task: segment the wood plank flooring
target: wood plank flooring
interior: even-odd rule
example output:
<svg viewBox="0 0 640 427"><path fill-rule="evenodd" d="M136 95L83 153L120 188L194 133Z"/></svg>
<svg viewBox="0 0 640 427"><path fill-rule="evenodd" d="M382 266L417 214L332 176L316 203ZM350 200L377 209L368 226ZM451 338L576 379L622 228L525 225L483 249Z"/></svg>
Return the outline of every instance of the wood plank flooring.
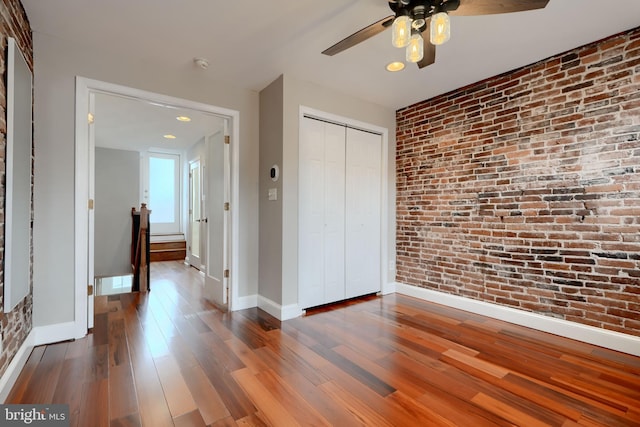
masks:
<svg viewBox="0 0 640 427"><path fill-rule="evenodd" d="M151 293L96 297L95 331L84 339L34 348L6 403L69 403L72 426L284 426L307 425L348 426L357 425L384 426L640 426L640 358L398 295L372 297L314 311L307 316L282 323L256 308L225 314L202 298L202 276L179 262L153 263Z"/></svg>

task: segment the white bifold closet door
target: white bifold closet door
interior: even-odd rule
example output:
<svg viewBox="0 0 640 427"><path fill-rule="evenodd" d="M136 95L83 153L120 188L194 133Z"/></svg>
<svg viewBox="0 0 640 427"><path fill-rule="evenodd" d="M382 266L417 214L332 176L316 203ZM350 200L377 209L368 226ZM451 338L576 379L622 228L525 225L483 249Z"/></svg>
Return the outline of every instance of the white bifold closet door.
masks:
<svg viewBox="0 0 640 427"><path fill-rule="evenodd" d="M301 124L299 152L299 305L306 308L380 291L380 240L381 136L339 125L305 117Z"/></svg>
<svg viewBox="0 0 640 427"><path fill-rule="evenodd" d="M303 304L303 308L345 299L344 255L345 199L345 127L312 119L303 118L299 151L300 164L299 177L299 277L301 285L299 299Z"/></svg>
<svg viewBox="0 0 640 427"><path fill-rule="evenodd" d="M381 250L381 136L376 134L355 129L347 128L346 146L345 215L345 255L346 299L375 292L380 291L381 277L380 258Z"/></svg>

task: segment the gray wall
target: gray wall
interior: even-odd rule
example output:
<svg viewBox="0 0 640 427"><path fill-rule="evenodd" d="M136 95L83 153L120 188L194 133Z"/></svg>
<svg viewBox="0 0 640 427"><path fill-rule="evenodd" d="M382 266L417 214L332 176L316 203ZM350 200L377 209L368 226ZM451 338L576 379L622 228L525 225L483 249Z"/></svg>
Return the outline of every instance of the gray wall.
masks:
<svg viewBox="0 0 640 427"><path fill-rule="evenodd" d="M257 294L258 236L258 93L234 87L233 82L214 81L211 73L193 66L190 58L186 58L184 70L167 70L155 63L71 44L34 31L35 73L34 138L35 142L34 227L34 326L42 326L74 321L74 257L84 257L86 253L74 254L74 237L75 77L80 76L205 103L240 111L240 141L233 142L239 144L239 206L233 207L239 211L239 271L231 274L237 274L240 296Z"/></svg>
<svg viewBox="0 0 640 427"><path fill-rule="evenodd" d="M282 191L282 174L276 183L271 180L269 172L273 164L277 164L282 169L283 139L283 91L284 77L280 77L260 92L260 147L259 180L260 189L259 196L260 209L259 230L259 265L260 295L280 304L282 300L282 208L283 204ZM268 192L270 188L276 188L278 193L278 199L274 201L268 201Z"/></svg>
<svg viewBox="0 0 640 427"><path fill-rule="evenodd" d="M131 242L131 229L132 225L131 212L132 207L139 208L140 166L140 153L137 152L96 147L95 152L95 246L94 267L95 277L104 277L131 274L130 250Z"/></svg>
<svg viewBox="0 0 640 427"><path fill-rule="evenodd" d="M395 113L393 109L374 104L307 82L284 75L261 92L260 109L261 118L260 123L260 181L261 185L260 200L260 294L284 307L298 304L298 150L300 105L325 112L385 128L389 131L388 169L384 172L388 180L388 250L392 261L394 257L395 246ZM280 162L281 176L278 186L279 203L267 201L268 169L275 162ZM392 281L394 271L385 281ZM278 111L281 103L282 116ZM281 231L281 238L275 235ZM278 128L282 121L282 129Z"/></svg>

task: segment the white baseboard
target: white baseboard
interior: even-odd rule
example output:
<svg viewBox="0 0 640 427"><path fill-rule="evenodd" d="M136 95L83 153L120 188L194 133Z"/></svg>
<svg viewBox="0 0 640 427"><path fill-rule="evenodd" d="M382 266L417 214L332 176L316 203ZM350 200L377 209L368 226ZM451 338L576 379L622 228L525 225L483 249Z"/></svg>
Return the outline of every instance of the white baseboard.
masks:
<svg viewBox="0 0 640 427"><path fill-rule="evenodd" d="M281 312L281 316L279 320L283 321L299 317L304 314L304 310L301 309L298 304L289 304L291 305L282 306Z"/></svg>
<svg viewBox="0 0 640 427"><path fill-rule="evenodd" d="M293 304L285 306L280 305L265 297L258 295L258 307L263 310L275 317L279 320L282 321L288 320L294 318L299 317L303 314L303 310L296 304Z"/></svg>
<svg viewBox="0 0 640 427"><path fill-rule="evenodd" d="M4 373L0 379L0 402L5 402L12 388L26 363L34 346L33 341L34 333L33 328L18 350Z"/></svg>
<svg viewBox="0 0 640 427"><path fill-rule="evenodd" d="M237 298L232 308L233 311L246 309L256 307L258 306L258 297L255 293L254 295L245 296Z"/></svg>
<svg viewBox="0 0 640 427"><path fill-rule="evenodd" d="M478 314L545 332L630 354L640 357L640 337L620 333L534 313L445 293L409 285L396 283L397 293L406 295L432 302Z"/></svg>
<svg viewBox="0 0 640 427"><path fill-rule="evenodd" d="M236 303L233 307L233 311L256 307L257 307L265 311L271 315L282 321L301 316L303 312L296 303L294 304L286 306L282 306L263 296L256 294L238 298Z"/></svg>
<svg viewBox="0 0 640 427"><path fill-rule="evenodd" d="M387 295L393 293L395 293L397 289L396 282L388 282L384 284L383 285L381 292L382 295Z"/></svg>
<svg viewBox="0 0 640 427"><path fill-rule="evenodd" d="M73 322L64 322L66 323L61 323L44 326L34 327L32 331L33 335L33 345L35 346L49 344L74 339L82 338L85 335L78 335L78 325Z"/></svg>

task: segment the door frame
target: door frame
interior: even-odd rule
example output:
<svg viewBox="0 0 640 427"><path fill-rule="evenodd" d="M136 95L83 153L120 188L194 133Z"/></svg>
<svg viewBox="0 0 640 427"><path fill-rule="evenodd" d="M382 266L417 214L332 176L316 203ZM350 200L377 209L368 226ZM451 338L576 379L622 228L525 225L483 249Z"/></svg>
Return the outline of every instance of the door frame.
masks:
<svg viewBox="0 0 640 427"><path fill-rule="evenodd" d="M395 292L395 282L389 282L389 273L392 268L389 256L389 175L388 167L389 163L389 129L380 126L305 106L300 104L298 115L298 146L300 142L302 127L302 123L305 117L319 120L380 135L382 139L380 203L380 253L380 294L384 295ZM298 302L298 309L302 310L299 299L301 282L297 280ZM299 251L299 230L296 230L296 247ZM299 278L298 263L300 259L296 259L296 279ZM298 194L297 205L301 199ZM296 227L300 227L297 218ZM298 186L297 192L301 191Z"/></svg>
<svg viewBox="0 0 640 427"><path fill-rule="evenodd" d="M239 111L224 108L92 79L76 76L75 119L75 185L74 210L75 214L74 235L74 285L75 289L74 338L80 338L86 335L88 330L93 324L93 319L89 319L89 294L88 290L90 269L93 261L88 258L93 249L94 230L90 225L91 210L89 204L93 198L94 171L93 158L95 148L89 135L88 117L90 112L90 104L91 94L99 93L130 98L164 105L201 111L219 116L229 121L231 175L230 214L230 232L229 267L232 273L229 282L229 311L238 305L238 284L239 200Z"/></svg>

